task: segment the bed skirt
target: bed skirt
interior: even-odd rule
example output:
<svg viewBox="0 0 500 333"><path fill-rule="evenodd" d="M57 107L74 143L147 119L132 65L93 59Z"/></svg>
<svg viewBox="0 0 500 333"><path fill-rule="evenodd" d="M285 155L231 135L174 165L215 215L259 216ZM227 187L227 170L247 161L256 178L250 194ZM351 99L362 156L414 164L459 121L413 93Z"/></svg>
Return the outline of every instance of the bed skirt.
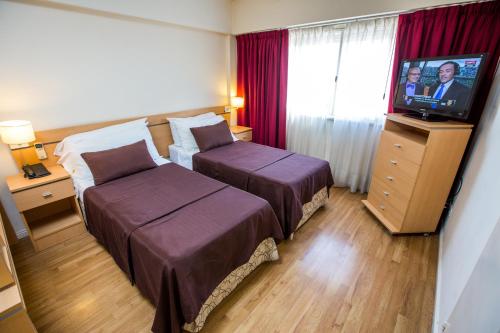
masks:
<svg viewBox="0 0 500 333"><path fill-rule="evenodd" d="M203 327L208 316L215 307L225 298L253 271L261 264L267 261L274 261L279 259L279 256L276 244L273 238L267 238L259 244L247 263L244 264L234 270L218 285L202 306L198 315L193 322L184 324L183 329L190 332L199 332Z"/></svg>
<svg viewBox="0 0 500 333"><path fill-rule="evenodd" d="M303 215L297 226L296 231L303 225L307 222L310 217L321 207L325 205L328 200L328 192L327 187L324 187L316 193L313 197L311 201L304 204L302 208L303 212ZM290 239L293 239L294 232L290 235Z"/></svg>

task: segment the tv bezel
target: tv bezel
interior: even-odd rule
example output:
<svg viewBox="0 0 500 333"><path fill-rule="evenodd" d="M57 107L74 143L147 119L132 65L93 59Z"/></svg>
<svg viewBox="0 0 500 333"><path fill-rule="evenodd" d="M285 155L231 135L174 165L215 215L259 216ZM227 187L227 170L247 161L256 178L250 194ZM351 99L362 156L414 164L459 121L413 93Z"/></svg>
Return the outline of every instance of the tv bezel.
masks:
<svg viewBox="0 0 500 333"><path fill-rule="evenodd" d="M395 92L393 98L393 109L400 109L413 111L424 114L431 115L437 115L453 119L468 120L472 104L475 99L478 85L482 78L484 71L484 63L487 57L488 53L479 53L475 54L456 55L433 57L411 58L405 58L400 61ZM433 109L411 107L407 105L400 105L396 103L400 85L400 79L402 74L404 62L420 62L425 61L446 60L463 59L465 58L482 58L481 62L479 66L478 73L473 85L462 117L458 116L454 113L445 110L437 111Z"/></svg>

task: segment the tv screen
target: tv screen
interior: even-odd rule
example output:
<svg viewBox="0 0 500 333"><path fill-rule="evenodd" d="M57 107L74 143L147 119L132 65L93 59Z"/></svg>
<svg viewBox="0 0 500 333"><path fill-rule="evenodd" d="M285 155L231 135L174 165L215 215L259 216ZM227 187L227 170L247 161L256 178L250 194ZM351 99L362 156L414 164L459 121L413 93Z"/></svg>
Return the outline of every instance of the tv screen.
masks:
<svg viewBox="0 0 500 333"><path fill-rule="evenodd" d="M433 114L462 119L467 119L481 73L486 54L477 54L475 55L452 56L446 57L414 59L406 59L401 61L396 94L393 106L397 108L411 110L429 114Z"/></svg>

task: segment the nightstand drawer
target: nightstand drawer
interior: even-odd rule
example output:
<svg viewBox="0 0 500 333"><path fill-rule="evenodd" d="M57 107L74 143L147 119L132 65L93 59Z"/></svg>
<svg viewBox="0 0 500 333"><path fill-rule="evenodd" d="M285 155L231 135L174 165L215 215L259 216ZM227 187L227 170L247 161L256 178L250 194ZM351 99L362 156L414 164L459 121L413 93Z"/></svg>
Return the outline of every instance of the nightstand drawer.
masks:
<svg viewBox="0 0 500 333"><path fill-rule="evenodd" d="M244 132L236 134L235 135L239 140L244 141L248 141L248 142L252 140L252 131L246 131L248 132Z"/></svg>
<svg viewBox="0 0 500 333"><path fill-rule="evenodd" d="M20 212L21 212L53 202L75 195L74 194L73 186L70 178L45 185L39 186L14 193L13 194L14 200Z"/></svg>

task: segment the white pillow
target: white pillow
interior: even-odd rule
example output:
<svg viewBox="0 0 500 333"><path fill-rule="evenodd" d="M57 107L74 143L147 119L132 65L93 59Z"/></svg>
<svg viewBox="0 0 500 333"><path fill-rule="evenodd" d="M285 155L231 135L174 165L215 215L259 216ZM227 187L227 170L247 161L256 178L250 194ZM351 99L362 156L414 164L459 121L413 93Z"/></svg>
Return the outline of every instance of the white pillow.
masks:
<svg viewBox="0 0 500 333"><path fill-rule="evenodd" d="M148 150L154 160L161 158L153 142L150 131L147 126L147 119L143 118L138 120L132 121L126 123L110 126L95 130L76 134L65 138L55 147L54 155L62 157L65 153L78 151L79 153L105 150L119 147L137 142L145 139Z"/></svg>
<svg viewBox="0 0 500 333"><path fill-rule="evenodd" d="M178 124L183 123L188 123L192 122L196 123L198 120L211 118L216 116L214 112L208 112L210 113L205 113L197 116L180 118L167 118L168 122L169 121L174 143L177 146L182 146L181 138L179 133Z"/></svg>
<svg viewBox="0 0 500 333"><path fill-rule="evenodd" d="M70 174L80 197L84 189L80 189L80 184L88 184L88 186L94 185L94 181L93 176L88 166L79 153L74 152L70 152L64 154L62 158L59 159L58 163L62 165L66 171Z"/></svg>

